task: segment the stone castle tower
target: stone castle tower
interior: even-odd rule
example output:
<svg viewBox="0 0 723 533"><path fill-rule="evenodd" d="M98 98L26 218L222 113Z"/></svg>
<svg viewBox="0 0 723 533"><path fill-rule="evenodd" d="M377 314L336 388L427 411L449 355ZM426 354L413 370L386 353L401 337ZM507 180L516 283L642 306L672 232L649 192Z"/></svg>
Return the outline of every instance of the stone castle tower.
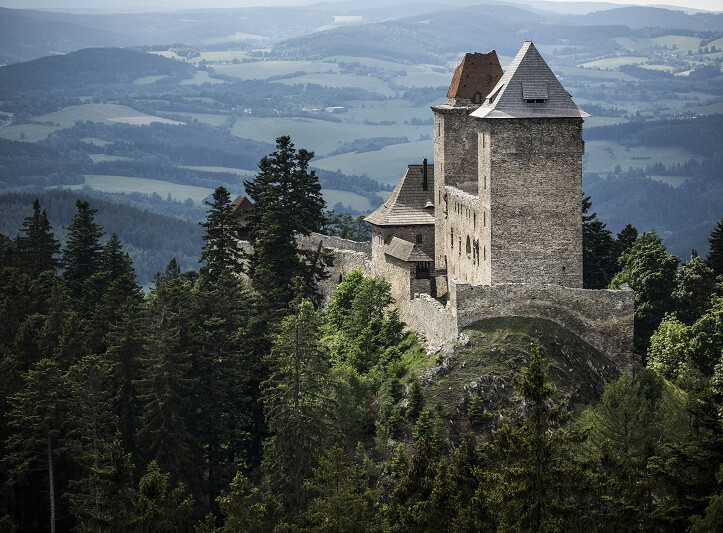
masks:
<svg viewBox="0 0 723 533"><path fill-rule="evenodd" d="M586 113L577 107L531 42L526 42L503 75L495 54L467 54L455 73L446 104L432 108L435 115L435 265L439 272L472 284L530 283L582 288L582 234L581 215L583 142L582 123Z"/></svg>
<svg viewBox="0 0 723 533"><path fill-rule="evenodd" d="M583 288L582 203L582 123L587 114L578 108L532 43L526 41L504 74L495 52L466 54L454 74L444 105L434 106L434 165L410 165L385 203L365 219L372 227L373 238L363 251L357 243L316 235L305 246L316 247L320 242L336 255L327 293L353 268L388 280L402 320L434 346L456 340L458 332L477 321L506 316L543 318L560 324L608 356L619 369L630 367L632 352L634 299L632 291L588 290Z"/></svg>

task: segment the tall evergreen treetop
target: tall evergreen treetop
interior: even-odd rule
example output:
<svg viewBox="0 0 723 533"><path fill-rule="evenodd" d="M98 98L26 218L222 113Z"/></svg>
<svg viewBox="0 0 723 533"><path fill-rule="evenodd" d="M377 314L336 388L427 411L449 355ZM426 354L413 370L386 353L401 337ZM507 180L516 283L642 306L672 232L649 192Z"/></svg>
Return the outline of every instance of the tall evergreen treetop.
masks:
<svg viewBox="0 0 723 533"><path fill-rule="evenodd" d="M205 242L201 254L201 261L206 261L204 272L209 279L215 282L224 270L239 274L242 270L242 253L237 244L235 237L238 225L232 216L230 196L228 191L223 187L219 187L214 190L212 202L205 202L210 208L208 212L206 221L200 223L206 231L202 238Z"/></svg>
<svg viewBox="0 0 723 533"><path fill-rule="evenodd" d="M41 204L36 197L33 203L33 215L24 219L21 234L17 240L17 246L20 263L25 271L34 276L45 270L56 270L61 264L56 257L60 251L60 244L55 238L48 220L46 211L41 208Z"/></svg>
<svg viewBox="0 0 723 533"><path fill-rule="evenodd" d="M321 228L325 222L324 210L325 204L318 179L314 171L308 171L308 165L314 154L303 149L297 151L287 135L276 140L276 151L262 159L259 164L259 172L253 181L244 181L245 190L255 204L255 209L249 213L249 234L254 250L250 258L249 273L256 289L261 292L275 311L284 310L292 298L291 280L298 275L304 279L306 296L313 296L315 280L322 276L323 268L318 254L299 252L295 238L297 234L306 235Z"/></svg>
<svg viewBox="0 0 723 533"><path fill-rule="evenodd" d="M712 231L709 237L710 250L707 257L708 264L713 271L716 277L723 275L723 217L721 217L716 226Z"/></svg>
<svg viewBox="0 0 723 533"><path fill-rule="evenodd" d="M72 296L80 296L82 289L83 283L100 269L103 248L100 241L104 234L102 229L95 221L96 209L91 209L87 201L77 200L76 205L77 211L72 220L71 225L65 228L68 232L67 242L63 252L64 277Z"/></svg>

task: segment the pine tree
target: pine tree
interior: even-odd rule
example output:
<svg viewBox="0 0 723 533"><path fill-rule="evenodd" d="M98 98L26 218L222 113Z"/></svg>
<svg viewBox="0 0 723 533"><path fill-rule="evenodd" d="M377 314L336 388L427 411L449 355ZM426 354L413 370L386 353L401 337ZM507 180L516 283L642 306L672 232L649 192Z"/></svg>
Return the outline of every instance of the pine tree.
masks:
<svg viewBox="0 0 723 533"><path fill-rule="evenodd" d="M77 210L72 220L71 225L65 228L68 232L66 244L63 250L62 259L64 270L63 274L71 296L76 297L81 296L83 285L91 276L99 271L101 264L102 246L100 240L104 234L101 228L95 221L96 209L91 209L87 201L77 200L76 205Z"/></svg>
<svg viewBox="0 0 723 533"><path fill-rule="evenodd" d="M205 261L204 273L212 283L216 281L223 271L228 271L239 275L243 269L243 254L237 243L235 236L238 230L238 225L231 211L231 204L229 192L223 187L219 187L214 190L212 202L206 202L210 209L207 214L206 221L201 223L205 230L203 237L204 243L201 255L200 261Z"/></svg>
<svg viewBox="0 0 723 533"><path fill-rule="evenodd" d="M269 492L263 492L252 484L241 472L237 472L227 491L223 492L218 499L218 504L224 519L223 527L219 529L223 533L235 533L241 531L251 533L265 533L273 530L281 518L282 510L280 503Z"/></svg>
<svg viewBox="0 0 723 533"><path fill-rule="evenodd" d="M49 359L42 359L26 374L24 388L10 398L11 409L8 415L11 432L6 444L7 452L3 462L8 466L12 482L24 476L32 469L39 469L47 474L47 492L49 500L49 521L51 533L55 533L56 517L56 465L58 450L63 433L63 424L65 419L63 394L65 386L64 377L58 365Z"/></svg>
<svg viewBox="0 0 723 533"><path fill-rule="evenodd" d="M546 380L545 362L535 345L530 349L530 361L516 381L516 389L527 407L527 417L520 429L512 430L505 426L495 434L495 445L501 461L500 469L488 491L492 500L491 504L500 523L500 530L544 531L567 530L581 530L595 523L593 501L588 493L589 481L585 475L585 470L571 455L571 445L584 440L584 435L567 431L563 427L570 417L565 411L565 404L549 406L554 389Z"/></svg>
<svg viewBox="0 0 723 533"><path fill-rule="evenodd" d="M585 288L601 289L606 287L617 271L617 263L618 251L610 231L606 228L606 224L597 219L597 213L587 214L591 206L590 197L584 197L583 202L583 282Z"/></svg>
<svg viewBox="0 0 723 533"><path fill-rule="evenodd" d="M102 446L99 466L91 468L88 475L80 484L87 489L69 496L71 511L77 521L80 531L87 532L103 531L110 533L130 531L135 520L135 502L137 497L132 478L133 466L130 455L125 452L118 438Z"/></svg>
<svg viewBox="0 0 723 533"><path fill-rule="evenodd" d="M711 232L709 237L710 249L706 260L709 266L713 271L716 277L723 275L723 216L718 222L715 228Z"/></svg>
<svg viewBox="0 0 723 533"><path fill-rule="evenodd" d="M198 463L196 442L189 429L188 420L190 414L189 395L195 388L196 380L189 377L191 366L189 355L180 339L178 327L171 326L168 319L163 315L154 321L153 332L148 339L142 364L141 376L136 383L139 401L143 407L139 423L138 440L146 455L157 462L162 469L176 473L182 479L187 481L198 478L194 476Z"/></svg>
<svg viewBox="0 0 723 533"><path fill-rule="evenodd" d="M263 470L274 493L280 496L289 512L294 515L299 511L301 504L301 488L303 480L310 474L318 459L319 453L332 435L334 426L333 415L335 408L330 389L328 355L319 341L320 317L309 300L303 300L296 306L295 313L283 320L268 361L271 368L270 378L263 384L262 395L266 420L270 436L264 444Z"/></svg>
<svg viewBox="0 0 723 533"><path fill-rule="evenodd" d="M46 211L42 209L37 197L33 204L33 215L24 219L22 228L17 241L17 251L21 267L31 276L35 277L41 272L47 270L56 271L61 264L56 257L60 250L60 244L55 238L48 220Z"/></svg>
<svg viewBox="0 0 723 533"><path fill-rule="evenodd" d="M343 448L338 444L334 444L321 459L318 467L313 469L313 474L304 484L304 489L311 499L304 517L310 531L363 533L382 529L374 521L374 506L375 495L369 487L368 482L357 464L349 461Z"/></svg>
<svg viewBox="0 0 723 533"><path fill-rule="evenodd" d="M133 530L138 532L149 533L175 532L184 530L186 526L186 521L190 518L193 507L193 499L186 491L185 486L181 483L174 487L170 487L170 474L162 472L155 461L151 461L146 472L139 482L135 506L136 517L133 524Z"/></svg>
<svg viewBox="0 0 723 533"><path fill-rule="evenodd" d="M253 246L249 267L254 287L269 301L270 309L277 312L284 311L293 298L292 279L300 274L304 281L304 296L315 297L315 283L322 278L326 260L324 254L298 250L295 238L297 234L306 235L323 227L325 204L318 179L314 171L308 171L309 163L314 154L303 149L296 151L288 135L276 139L276 151L262 159L259 164L260 171L253 181L244 181L245 190L256 206L249 216L250 239Z"/></svg>

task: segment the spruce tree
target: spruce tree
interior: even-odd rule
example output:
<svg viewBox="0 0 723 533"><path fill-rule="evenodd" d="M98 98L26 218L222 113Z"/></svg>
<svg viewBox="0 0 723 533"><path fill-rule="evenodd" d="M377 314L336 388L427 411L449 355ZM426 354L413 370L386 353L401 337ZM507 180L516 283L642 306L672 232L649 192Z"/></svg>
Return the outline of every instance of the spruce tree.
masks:
<svg viewBox="0 0 723 533"><path fill-rule="evenodd" d="M253 181L244 181L245 190L256 206L249 216L249 229L253 252L250 257L249 272L255 288L268 300L271 310L283 313L292 299L292 278L301 275L304 281L304 296L315 297L315 283L322 278L326 259L324 254L299 250L296 243L296 235L308 235L313 231L317 231L324 225L324 201L316 173L307 169L314 154L303 149L296 151L288 135L276 139L276 151L262 159L259 164L260 171Z"/></svg>
<svg viewBox="0 0 723 533"><path fill-rule="evenodd" d="M3 460L9 470L11 483L16 483L18 478L24 477L32 469L40 470L47 475L45 492L48 496L48 511L50 531L54 533L56 526L56 485L57 469L56 464L63 433L63 425L65 420L64 401L65 382L62 372L56 363L49 359L42 359L26 374L24 386L21 390L10 398L9 424L11 433L6 443L7 454Z"/></svg>
<svg viewBox="0 0 723 533"><path fill-rule="evenodd" d="M723 275L723 216L717 223L716 227L711 232L709 237L710 249L706 261L716 277Z"/></svg>
<svg viewBox="0 0 723 533"><path fill-rule="evenodd" d="M237 223L231 212L231 204L229 192L223 187L219 187L214 190L212 202L206 202L210 209L207 214L206 221L200 223L205 230L203 237L204 242L200 260L206 262L203 271L210 281L215 282L223 272L227 271L237 274L241 273L243 256L235 237L237 233Z"/></svg>
<svg viewBox="0 0 723 533"><path fill-rule="evenodd" d="M597 218L597 213L587 214L591 206L590 197L585 197L583 201L583 283L585 288L601 289L606 287L616 272L618 252L615 242L605 224Z"/></svg>
<svg viewBox="0 0 723 533"><path fill-rule="evenodd" d="M66 244L63 250L63 265L65 269L63 274L71 296L77 299L82 293L83 285L90 277L98 272L101 268L102 246L100 241L103 236L102 228L95 222L96 209L91 209L87 201L77 200L76 205L77 210L70 225L65 228L68 232Z"/></svg>
<svg viewBox="0 0 723 533"><path fill-rule="evenodd" d="M269 436L264 445L263 470L273 491L281 498L289 512L294 515L300 510L302 481L309 475L326 443L333 433L335 408L330 388L328 355L320 342L320 317L310 301L302 300L295 308L295 312L284 319L268 360L271 371L269 378L263 385L262 397Z"/></svg>
<svg viewBox="0 0 723 533"><path fill-rule="evenodd" d="M24 219L21 231L17 241L17 251L21 267L33 277L46 270L55 271L61 264L56 257L60 250L60 244L55 238L48 220L46 211L42 209L37 197L33 204L33 215Z"/></svg>
<svg viewBox="0 0 723 533"><path fill-rule="evenodd" d="M193 499L187 492L182 482L175 487L171 487L170 474L162 472L155 461L151 461L146 472L140 480L135 503L135 511L136 515L133 525L133 531L148 533L160 533L181 531L187 528L186 521L190 518L193 508Z"/></svg>

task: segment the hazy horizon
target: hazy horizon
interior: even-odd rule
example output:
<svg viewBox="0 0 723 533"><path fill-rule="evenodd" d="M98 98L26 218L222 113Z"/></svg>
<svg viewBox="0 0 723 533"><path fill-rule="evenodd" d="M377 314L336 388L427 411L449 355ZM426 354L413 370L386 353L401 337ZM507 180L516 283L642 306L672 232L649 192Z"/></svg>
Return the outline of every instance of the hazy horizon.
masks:
<svg viewBox="0 0 723 533"><path fill-rule="evenodd" d="M327 0L323 2L316 0L207 0L201 3L197 0L151 0L146 2L139 0L113 1L104 3L100 8L96 0L68 0L61 2L54 0L0 0L0 7L19 9L89 10L106 12L111 11L125 12L130 11L146 11L169 10L174 11L190 9L225 8L234 8L264 6L292 6L307 5L319 3L342 3L349 4L348 0ZM602 3L597 0L548 0L560 3L595 3L618 4L622 6L640 5L672 8L676 7L712 11L723 11L723 0L676 0L670 3L662 2L658 0L635 0L631 1L611 0ZM441 0L440 4L466 4L485 3L473 0ZM532 5L539 4L533 0L511 0L515 3ZM407 3L413 0L400 0L400 3Z"/></svg>

